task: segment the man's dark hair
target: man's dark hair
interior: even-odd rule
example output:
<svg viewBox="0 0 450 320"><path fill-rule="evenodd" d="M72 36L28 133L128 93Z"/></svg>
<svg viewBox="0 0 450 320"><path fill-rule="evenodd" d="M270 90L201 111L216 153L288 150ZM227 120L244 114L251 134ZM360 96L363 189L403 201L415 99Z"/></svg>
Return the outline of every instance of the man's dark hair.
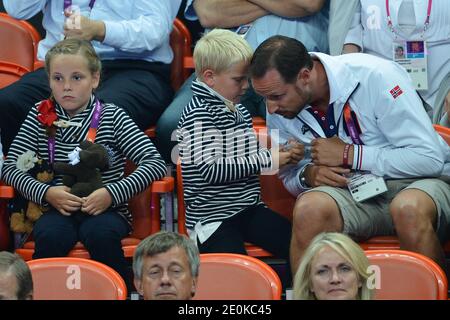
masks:
<svg viewBox="0 0 450 320"><path fill-rule="evenodd" d="M290 83L294 82L300 70L305 67L311 70L313 65L312 59L305 47L300 41L285 36L277 35L278 36L273 36L261 43L255 51L251 62L250 71L250 77L259 79L263 77L269 69L276 69L280 74L285 82Z"/></svg>

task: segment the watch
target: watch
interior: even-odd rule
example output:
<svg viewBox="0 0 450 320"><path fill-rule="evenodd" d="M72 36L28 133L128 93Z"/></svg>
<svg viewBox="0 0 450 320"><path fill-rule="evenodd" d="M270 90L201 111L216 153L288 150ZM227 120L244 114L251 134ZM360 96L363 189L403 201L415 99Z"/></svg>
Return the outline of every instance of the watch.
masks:
<svg viewBox="0 0 450 320"><path fill-rule="evenodd" d="M312 163L308 163L300 170L299 174L299 178L300 184L303 189L309 189L312 187L308 186L308 185L306 181L305 172L308 166L313 165Z"/></svg>

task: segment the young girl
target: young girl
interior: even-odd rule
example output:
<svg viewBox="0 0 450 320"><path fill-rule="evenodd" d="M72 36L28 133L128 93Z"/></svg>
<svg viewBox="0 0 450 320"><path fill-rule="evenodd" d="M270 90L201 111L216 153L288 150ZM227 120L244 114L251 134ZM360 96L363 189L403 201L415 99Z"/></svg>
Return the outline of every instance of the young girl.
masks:
<svg viewBox="0 0 450 320"><path fill-rule="evenodd" d="M151 142L122 109L112 104L105 104L98 100L93 93L100 82L101 62L89 42L75 39L66 39L56 44L46 55L45 61L53 97L36 104L29 113L10 149L3 169L3 179L28 199L42 205L49 205L49 209L35 224L33 232L35 243L35 251L33 258L66 256L76 243L80 240L90 253L91 257L114 268L127 281L126 271L127 267L120 240L130 232L131 216L127 209L127 202L131 197L145 189L152 181L162 178L165 173L165 164ZM62 185L61 176L56 176L53 185L41 183L17 167L18 158L28 151L35 152L37 156L51 162L69 162L68 155L86 138L107 148L110 158L109 170L102 172L103 187L93 192L85 198L80 198L70 193L70 189ZM137 164L137 170L124 178L125 157Z"/></svg>

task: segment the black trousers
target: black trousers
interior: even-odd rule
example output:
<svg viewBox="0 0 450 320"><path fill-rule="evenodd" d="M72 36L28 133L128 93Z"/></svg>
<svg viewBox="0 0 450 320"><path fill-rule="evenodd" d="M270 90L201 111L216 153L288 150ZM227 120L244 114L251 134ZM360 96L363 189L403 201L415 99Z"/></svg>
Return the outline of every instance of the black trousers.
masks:
<svg viewBox="0 0 450 320"><path fill-rule="evenodd" d="M289 262L289 252L291 237L291 224L288 219L275 212L263 205L257 205L249 208L228 219L224 220L218 229L201 245L197 240L199 249L201 253L237 253L247 255L244 242L249 242L265 249L277 257L285 259Z"/></svg>
<svg viewBox="0 0 450 320"><path fill-rule="evenodd" d="M115 211L107 211L99 215L93 216L78 212L69 217L61 214L54 209L52 209L40 217L36 222L33 231L33 236L35 243L35 251L33 255L33 259L53 257L65 257L73 247L80 240L89 252L92 259L103 263L116 270L129 285L129 279L126 261L122 247L121 240L130 232L130 227L127 221Z"/></svg>
<svg viewBox="0 0 450 320"><path fill-rule="evenodd" d="M103 67L101 82L96 92L97 97L107 103L113 103L125 110L136 123L143 130L156 123L162 113L171 102L173 94L170 82L170 65L159 63L151 63L146 61L126 60L110 60L102 61ZM2 144L5 155L27 114L37 101L47 99L50 95L47 72L42 68L24 75L20 80L0 90L0 123Z"/></svg>

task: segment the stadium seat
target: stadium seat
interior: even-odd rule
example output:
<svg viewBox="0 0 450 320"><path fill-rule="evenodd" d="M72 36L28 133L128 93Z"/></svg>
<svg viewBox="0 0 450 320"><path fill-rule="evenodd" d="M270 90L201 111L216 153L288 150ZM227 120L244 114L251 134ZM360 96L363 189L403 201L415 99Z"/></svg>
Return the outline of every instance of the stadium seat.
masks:
<svg viewBox="0 0 450 320"><path fill-rule="evenodd" d="M37 68L40 64L36 57L37 53L37 47L40 40L40 35L34 27L26 21L14 19L5 13L0 13L0 43L3 43L0 47L0 88L7 86L20 78L24 74Z"/></svg>
<svg viewBox="0 0 450 320"><path fill-rule="evenodd" d="M369 250L365 252L371 264L371 268L377 268L368 282L368 285L378 285L376 290L375 299L380 300L447 300L447 280L445 275L441 268L432 260L420 254L412 252L400 250L380 250Z"/></svg>
<svg viewBox="0 0 450 320"><path fill-rule="evenodd" d="M280 300L282 288L280 279L274 270L267 264L255 258L243 255L222 253L200 254L200 271L197 290L194 299L197 300Z"/></svg>
<svg viewBox="0 0 450 320"><path fill-rule="evenodd" d="M8 201L14 197L14 190L12 187L3 185L3 183L0 183L0 251L7 250L10 248L10 240L9 217L9 213L7 209L7 205Z"/></svg>
<svg viewBox="0 0 450 320"><path fill-rule="evenodd" d="M132 234L122 240L122 247L124 251L125 257L131 258L136 248L140 241L149 235L160 231L160 195L166 193L172 193L174 188L174 177L164 177L163 179L153 182L152 185L141 193L132 198L129 202L129 208L133 218L133 229ZM16 249L16 253L22 256L25 261L31 260L34 252L35 241L28 241L20 248ZM90 256L88 252L79 241L74 248L69 252L68 256L88 259ZM126 172L130 172L134 169L132 164L128 161Z"/></svg>
<svg viewBox="0 0 450 320"><path fill-rule="evenodd" d="M62 257L64 258L49 258L32 260L27 262L32 274L35 300L125 300L127 296L127 289L124 281L116 271L109 267L99 262L92 260L77 258Z"/></svg>

